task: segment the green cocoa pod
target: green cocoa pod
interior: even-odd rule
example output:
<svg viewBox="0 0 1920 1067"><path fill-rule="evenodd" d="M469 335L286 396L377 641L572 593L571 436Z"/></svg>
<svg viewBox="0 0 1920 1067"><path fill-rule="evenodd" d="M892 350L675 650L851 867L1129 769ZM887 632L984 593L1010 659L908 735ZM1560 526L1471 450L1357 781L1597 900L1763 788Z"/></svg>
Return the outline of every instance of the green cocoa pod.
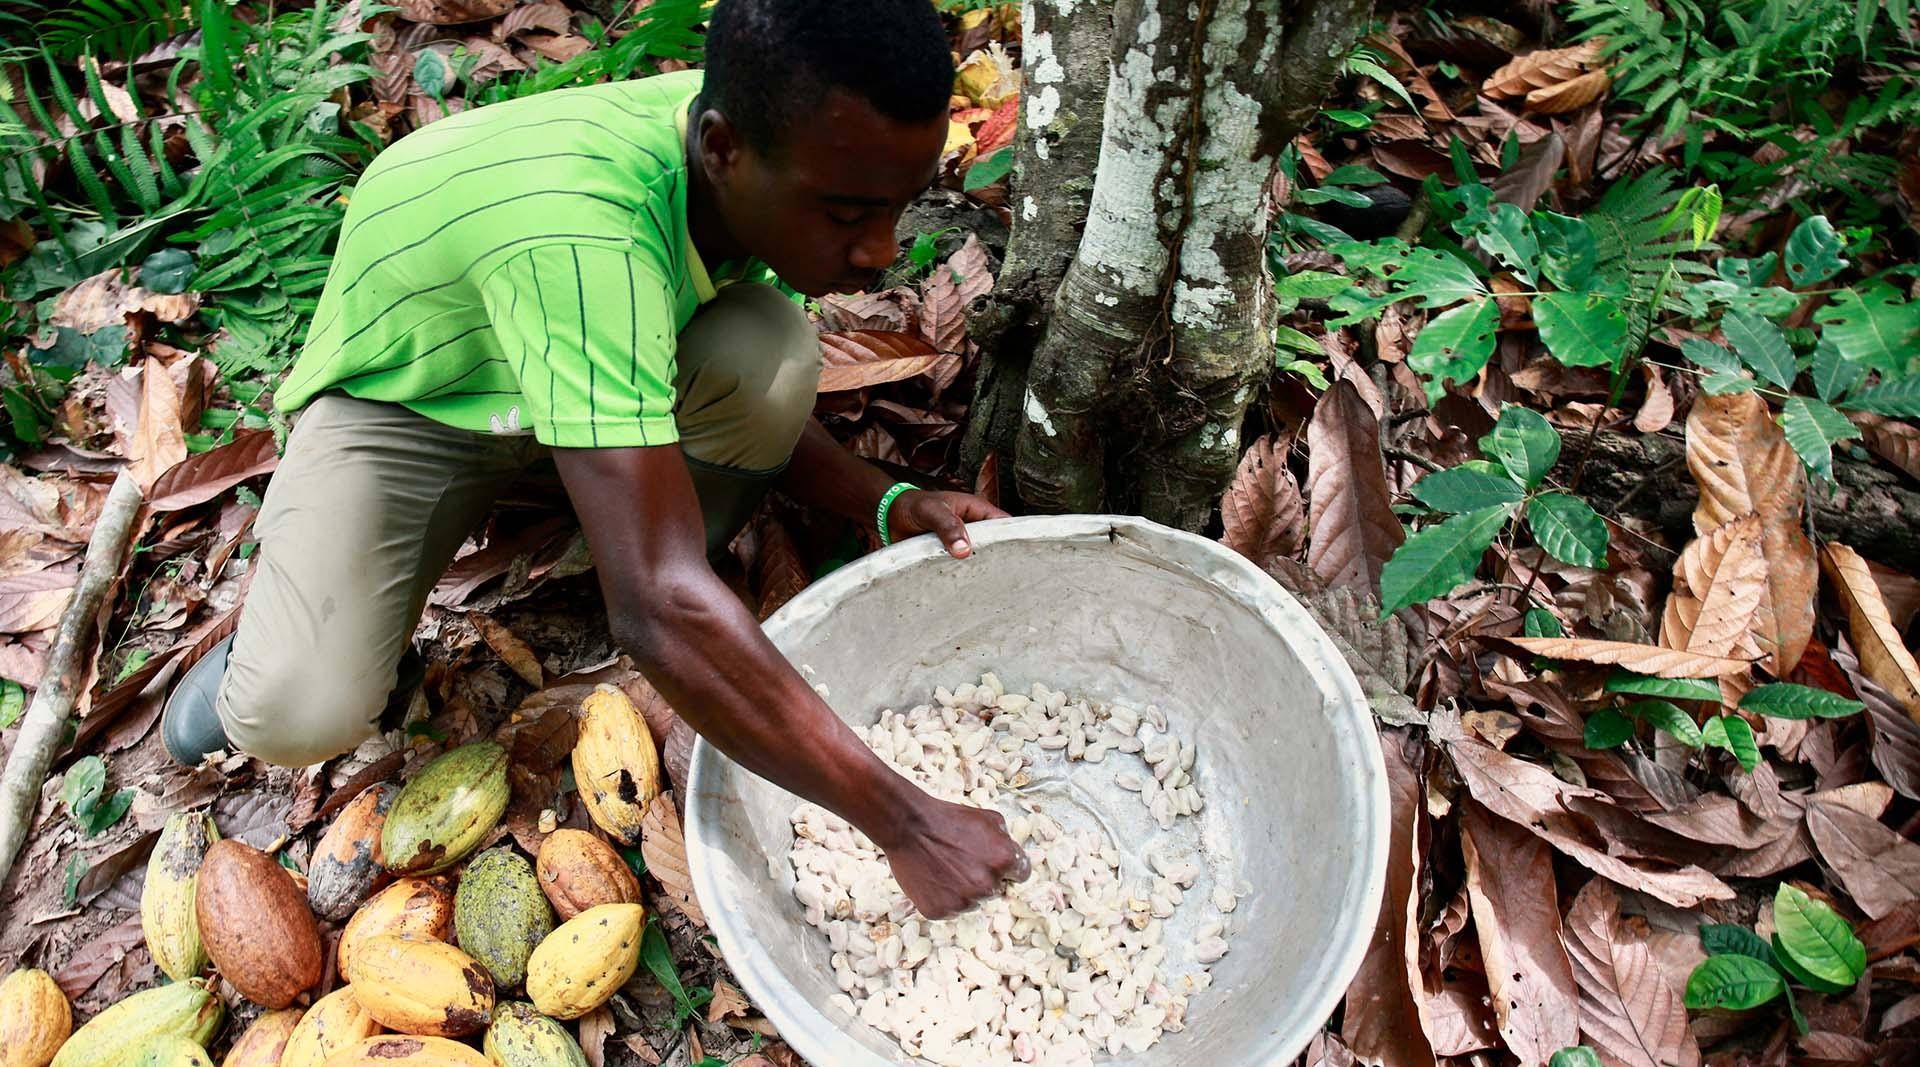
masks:
<svg viewBox="0 0 1920 1067"><path fill-rule="evenodd" d="M199 1044L187 1038L175 1035L167 1035L147 1041L141 1048L141 1054L136 1061L137 1067L212 1067L212 1062L204 1048Z"/></svg>
<svg viewBox="0 0 1920 1067"><path fill-rule="evenodd" d="M397 874L413 875L437 872L453 866L481 842L502 815L508 802L507 753L503 747L489 740L458 747L429 762L401 791L387 814L381 833L381 853L387 868Z"/></svg>
<svg viewBox="0 0 1920 1067"><path fill-rule="evenodd" d="M552 910L539 885L532 864L509 846L502 845L481 853L468 865L455 897L454 922L460 946L489 970L499 988L519 987L525 982L527 961L534 948L554 929Z"/></svg>
<svg viewBox="0 0 1920 1067"><path fill-rule="evenodd" d="M147 989L132 995L107 1008L71 1036L49 1067L139 1067L146 1045L159 1038L169 1036L182 1037L203 1047L218 1030L225 1008L206 981L198 978Z"/></svg>
<svg viewBox="0 0 1920 1067"><path fill-rule="evenodd" d="M561 1024L539 1012L529 1004L508 1002L500 1004L484 1040L484 1050L489 1060L500 1067L588 1067L588 1061L580 1047Z"/></svg>
<svg viewBox="0 0 1920 1067"><path fill-rule="evenodd" d="M161 971L174 981L183 981L200 973L209 963L198 926L195 903L199 869L210 846L220 837L207 812L182 812L169 817L151 854L145 874L141 903L142 928L151 956Z"/></svg>

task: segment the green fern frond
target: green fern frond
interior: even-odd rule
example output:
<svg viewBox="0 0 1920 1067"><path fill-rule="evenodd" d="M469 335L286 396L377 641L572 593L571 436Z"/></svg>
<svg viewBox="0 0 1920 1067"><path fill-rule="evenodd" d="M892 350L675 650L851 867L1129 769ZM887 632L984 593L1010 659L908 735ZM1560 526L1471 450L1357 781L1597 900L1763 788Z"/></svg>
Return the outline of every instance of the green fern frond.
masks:
<svg viewBox="0 0 1920 1067"><path fill-rule="evenodd" d="M67 60L85 54L129 60L164 40L191 30L195 20L186 0L79 0L71 3L43 3L35 5L48 12L33 25L36 36L59 57Z"/></svg>

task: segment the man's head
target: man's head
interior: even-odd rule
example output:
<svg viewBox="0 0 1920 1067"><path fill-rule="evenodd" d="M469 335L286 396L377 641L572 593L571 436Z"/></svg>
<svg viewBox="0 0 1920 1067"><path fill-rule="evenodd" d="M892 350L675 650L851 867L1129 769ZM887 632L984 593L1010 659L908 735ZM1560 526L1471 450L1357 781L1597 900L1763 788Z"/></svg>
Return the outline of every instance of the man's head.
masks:
<svg viewBox="0 0 1920 1067"><path fill-rule="evenodd" d="M953 70L946 34L929 0L720 0L709 23L704 88L691 113L693 164L704 168L730 235L796 289L811 296L867 287L896 256L894 226L908 203L934 179L945 140Z"/></svg>

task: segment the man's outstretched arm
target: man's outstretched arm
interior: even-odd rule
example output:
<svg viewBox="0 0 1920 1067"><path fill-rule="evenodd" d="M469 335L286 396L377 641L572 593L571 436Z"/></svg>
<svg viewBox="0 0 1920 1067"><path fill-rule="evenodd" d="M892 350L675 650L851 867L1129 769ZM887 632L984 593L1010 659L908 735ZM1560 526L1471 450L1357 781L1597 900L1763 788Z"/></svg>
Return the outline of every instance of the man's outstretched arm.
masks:
<svg viewBox="0 0 1920 1067"><path fill-rule="evenodd" d="M1024 852L1010 840L999 813L936 800L887 766L832 711L762 633L753 617L706 563L701 512L678 445L616 449L555 449L554 459L590 542L615 637L665 698L702 736L749 770L844 817L886 852L904 892L931 918L949 915L998 890L1003 879L1023 879L1028 872Z"/></svg>

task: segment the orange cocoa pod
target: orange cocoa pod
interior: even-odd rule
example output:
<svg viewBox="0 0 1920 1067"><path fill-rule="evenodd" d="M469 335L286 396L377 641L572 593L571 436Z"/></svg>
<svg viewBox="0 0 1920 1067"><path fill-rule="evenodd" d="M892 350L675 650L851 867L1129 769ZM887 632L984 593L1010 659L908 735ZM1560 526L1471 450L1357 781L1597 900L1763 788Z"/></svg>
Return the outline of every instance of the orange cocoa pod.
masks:
<svg viewBox="0 0 1920 1067"><path fill-rule="evenodd" d="M338 970L348 972L350 959L369 938L390 934L447 942L453 928L455 898L446 879L441 877L402 878L383 889L358 909L344 927L338 946Z"/></svg>
<svg viewBox="0 0 1920 1067"><path fill-rule="evenodd" d="M343 921L388 878L379 845L387 812L399 792L398 784L380 783L365 789L341 810L316 847L308 874L308 894L314 913L330 921Z"/></svg>
<svg viewBox="0 0 1920 1067"><path fill-rule="evenodd" d="M299 994L320 982L325 958L317 925L304 894L286 869L266 854L238 840L220 840L209 848L196 886L196 914L203 944L219 972L246 998L269 1009L287 1008Z"/></svg>
<svg viewBox="0 0 1920 1067"><path fill-rule="evenodd" d="M631 869L612 847L591 833L574 829L560 829L549 835L538 853L536 871L538 882L563 922L594 906L611 903L641 903L640 886Z"/></svg>

